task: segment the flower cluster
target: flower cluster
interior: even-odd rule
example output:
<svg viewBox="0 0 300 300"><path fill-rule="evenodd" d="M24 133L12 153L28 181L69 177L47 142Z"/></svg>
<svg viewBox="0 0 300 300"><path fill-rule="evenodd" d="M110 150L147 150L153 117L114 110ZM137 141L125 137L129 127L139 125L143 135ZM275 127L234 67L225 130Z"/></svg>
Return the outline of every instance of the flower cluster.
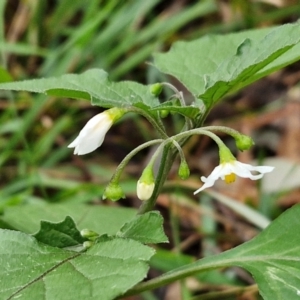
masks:
<svg viewBox="0 0 300 300"><path fill-rule="evenodd" d="M227 183L233 183L238 175L243 178L248 178L255 180L262 178L264 174L271 172L275 168L270 166L253 166L237 161L231 152L217 136L210 131L221 128L217 127L193 129L189 132L208 135L216 141L219 147L220 163L212 172L208 177L201 176L203 186L193 193L197 194L205 189L213 186L216 180L220 178ZM73 142L67 147L74 148L74 154L83 155L93 151L102 145L106 134L113 124L125 114L127 110L116 108L112 108L97 115L90 119ZM155 180L153 172L153 166L157 153L152 158L148 165L144 170L140 178L137 183L137 195L139 199L144 201L150 199L153 193L155 186ZM120 176L116 176L106 188L103 198L108 198L115 201L125 197L123 191L118 182ZM249 149L254 144L253 140L249 137L241 134L236 131L222 127L221 129L234 137L237 148L241 151ZM181 158L181 162L178 173L181 179L186 179L189 175L189 169L184 157L182 150L176 140L172 139L171 141L177 148ZM182 133L176 136L184 136ZM159 86L157 91L161 91Z"/></svg>

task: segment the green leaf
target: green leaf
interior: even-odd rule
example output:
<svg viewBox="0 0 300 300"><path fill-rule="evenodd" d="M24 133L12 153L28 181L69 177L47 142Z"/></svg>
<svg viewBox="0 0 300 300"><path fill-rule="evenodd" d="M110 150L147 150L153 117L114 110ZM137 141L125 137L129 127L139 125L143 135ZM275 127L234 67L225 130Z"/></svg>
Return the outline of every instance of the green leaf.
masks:
<svg viewBox="0 0 300 300"><path fill-rule="evenodd" d="M176 42L168 53L160 54L156 54L154 63L161 71L174 76L179 80L198 98L202 99L209 108L228 93L239 89L265 76L270 73L300 59L300 23L289 24L273 28L261 29L225 35L209 35L191 42Z"/></svg>
<svg viewBox="0 0 300 300"><path fill-rule="evenodd" d="M174 252L162 249L157 249L156 254L151 258L150 265L157 270L164 271L162 272L170 271L174 269L193 262L195 260L194 257L183 254L182 253Z"/></svg>
<svg viewBox="0 0 300 300"><path fill-rule="evenodd" d="M142 243L163 243L168 242L168 239L164 233L163 228L163 219L159 212L154 211L143 214L136 216L133 220L123 225L123 226L117 234L117 236L125 238L129 238L138 241Z"/></svg>
<svg viewBox="0 0 300 300"><path fill-rule="evenodd" d="M26 91L38 93L45 93L49 95L60 97L79 98L89 100L95 105L103 107L123 107L130 106L141 103L149 107L157 106L159 103L158 99L150 93L149 87L135 82L126 81L120 82L112 82L108 79L108 75L104 70L98 69L92 69L80 74L68 74L56 77L20 81L0 84L0 89L5 90Z"/></svg>
<svg viewBox="0 0 300 300"><path fill-rule="evenodd" d="M96 205L74 204L67 203L63 204L45 204L35 205L37 204L20 205L6 208L3 215L0 216L0 220L8 224L15 229L28 233L34 233L38 231L40 226L40 220L44 220L50 222L60 222L68 214L74 221L79 229L90 229L100 234L107 234L112 235L116 233L123 225L134 217L136 213L136 210L127 208L111 207L102 205Z"/></svg>
<svg viewBox="0 0 300 300"><path fill-rule="evenodd" d="M252 274L258 285L260 294L267 300L282 299L298 299L300 292L300 221L299 217L300 213L300 206L299 204L285 212L278 218L269 225L266 229L253 239L235 248L215 256L207 257L196 262L176 269L157 278L141 284L132 290L129 294L134 294L150 288L155 285L157 287L187 276L214 269L232 266L239 266L246 269Z"/></svg>
<svg viewBox="0 0 300 300"><path fill-rule="evenodd" d="M133 240L118 238L106 238L83 253L77 253L37 243L34 238L22 233L8 230L0 230L0 276L1 280L0 299L22 299L26 300L37 299L62 299L66 300L81 299L94 299L109 300L121 295L145 277L148 270L148 261L154 253L154 250Z"/></svg>
<svg viewBox="0 0 300 300"><path fill-rule="evenodd" d="M71 217L67 216L63 222L57 223L53 223L45 221L41 221L41 227L39 231L34 236L38 241L51 246L56 247L63 248L72 246L82 244L85 240L81 235L79 230L75 227L77 226Z"/></svg>
<svg viewBox="0 0 300 300"><path fill-rule="evenodd" d="M249 242L231 251L229 255L232 258L236 257L236 262L235 264L248 270L253 275L255 280L258 284L260 292L264 299L294 299L300 296L300 223L299 219L300 209L300 205L297 205L284 213L277 219L265 230L255 238Z"/></svg>

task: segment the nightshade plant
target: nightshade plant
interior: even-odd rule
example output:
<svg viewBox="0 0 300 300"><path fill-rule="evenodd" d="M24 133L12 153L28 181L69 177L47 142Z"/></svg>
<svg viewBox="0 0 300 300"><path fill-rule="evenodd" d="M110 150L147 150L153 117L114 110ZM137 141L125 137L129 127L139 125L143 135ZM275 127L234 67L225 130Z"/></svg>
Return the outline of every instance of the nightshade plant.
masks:
<svg viewBox="0 0 300 300"><path fill-rule="evenodd" d="M157 149L137 181L137 196L142 202L138 212L101 206L89 211L89 221L83 224L86 228L75 227L84 206L79 204L72 215L64 204L51 205L51 210L57 210L62 222L41 221L40 230L33 235L16 231L0 230L0 259L1 267L0 299L112 299L126 295L133 295L162 286L168 283L214 269L232 266L239 266L249 271L258 284L251 289L258 289L263 299L298 299L300 295L300 206L296 205L283 214L252 240L226 252L185 265L153 279L140 283L147 275L149 259L155 254L154 249L145 244L165 243L167 239L162 229L163 218L158 212L152 210L166 180L175 157L179 155L181 161L178 172L179 178L186 179L190 172L182 148L191 135L205 135L214 140L219 148L220 163L207 178L202 177L196 194L211 186L220 178L229 183L235 182L235 175L256 180L274 169L270 166L250 166L237 161L229 149L216 134L221 132L232 136L239 151L248 150L253 144L252 139L230 128L219 126L204 126L204 122L212 107L226 96L279 69L298 60L300 56L300 25L296 23L280 26L225 35L209 35L191 42L177 42L169 52L154 54L154 66L162 72L176 77L190 92L194 98L191 104L187 103L182 92L169 83L159 83L147 86L134 82L111 82L106 72L98 69L89 70L79 75L69 74L58 77L0 84L1 89L27 91L55 96L90 100L93 105L107 108L104 112L91 118L69 147L74 149L74 154L82 155L93 151L102 145L107 132L115 122L128 112L139 114L148 120L157 132L157 139L149 141L132 150L120 163L107 185L102 198L117 201L126 196L120 185L121 175L132 157L145 148L156 145ZM161 116L170 113L179 114L186 120L182 130L172 136L168 135ZM171 89L174 95L169 99L158 99L163 89ZM2 220L10 222L9 210L4 213ZM154 172L154 164L159 159L159 171Z"/></svg>

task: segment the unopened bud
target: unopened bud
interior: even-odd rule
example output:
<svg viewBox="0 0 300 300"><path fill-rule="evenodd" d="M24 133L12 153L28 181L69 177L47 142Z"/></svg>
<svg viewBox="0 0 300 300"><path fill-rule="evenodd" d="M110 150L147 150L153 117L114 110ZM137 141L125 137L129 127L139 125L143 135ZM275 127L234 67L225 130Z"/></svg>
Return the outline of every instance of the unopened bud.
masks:
<svg viewBox="0 0 300 300"><path fill-rule="evenodd" d="M152 166L147 166L144 170L140 178L137 183L137 195L140 200L145 201L149 199L152 195L154 190L155 184L154 176L153 173Z"/></svg>
<svg viewBox="0 0 300 300"><path fill-rule="evenodd" d="M154 182L150 184L148 184L139 180L137 183L137 195L140 200L145 201L149 199L152 195L154 190L155 184Z"/></svg>
<svg viewBox="0 0 300 300"><path fill-rule="evenodd" d="M239 150L242 151L250 149L254 144L254 142L251 137L250 137L246 135L242 135L243 134L234 137L235 139L236 145Z"/></svg>
<svg viewBox="0 0 300 300"><path fill-rule="evenodd" d="M190 173L190 171L187 163L185 162L187 161L182 161L180 164L178 172L178 176L183 180L185 180L189 177Z"/></svg>
<svg viewBox="0 0 300 300"><path fill-rule="evenodd" d="M156 84L152 84L150 87L150 91L152 95L153 94L155 96L159 96L161 94L163 87L164 86L160 83L154 83Z"/></svg>
<svg viewBox="0 0 300 300"><path fill-rule="evenodd" d="M91 241L85 241L83 244L83 248L86 249L88 249L92 247L94 243Z"/></svg>
<svg viewBox="0 0 300 300"><path fill-rule="evenodd" d="M120 185L116 183L109 183L107 187L106 187L102 198L104 199L108 199L113 201L117 201L121 199L121 198L125 198L125 195Z"/></svg>
<svg viewBox="0 0 300 300"><path fill-rule="evenodd" d="M159 111L160 117L163 118L167 117L169 115L169 111L165 109L163 109Z"/></svg>
<svg viewBox="0 0 300 300"><path fill-rule="evenodd" d="M91 230L87 229L82 229L80 232L81 236L88 239L93 239L99 236L99 234Z"/></svg>

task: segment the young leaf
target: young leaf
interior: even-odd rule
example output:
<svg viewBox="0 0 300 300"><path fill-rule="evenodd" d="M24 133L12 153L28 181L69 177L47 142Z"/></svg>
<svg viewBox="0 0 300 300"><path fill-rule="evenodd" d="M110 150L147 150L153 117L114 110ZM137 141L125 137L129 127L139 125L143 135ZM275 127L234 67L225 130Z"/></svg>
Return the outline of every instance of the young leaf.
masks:
<svg viewBox="0 0 300 300"><path fill-rule="evenodd" d="M121 295L145 277L149 268L147 263L153 254L154 250L133 240L118 238L104 238L99 242L83 253L77 253L39 244L34 238L20 232L5 230L0 230L0 276L1 280L0 289L0 299L20 299L24 300L39 299L63 299L67 300L80 299L90 300L94 299L109 300Z"/></svg>
<svg viewBox="0 0 300 300"><path fill-rule="evenodd" d="M258 285L260 293L265 300L282 299L297 299L300 295L300 277L299 273L300 267L300 221L299 217L300 211L300 205L298 204L284 213L269 225L266 229L253 239L235 248L215 256L207 257L196 262L171 271L157 278L141 284L127 294L134 294L150 288L153 286L157 287L168 283L197 273L214 269L232 266L239 266L245 268L252 274Z"/></svg>
<svg viewBox="0 0 300 300"><path fill-rule="evenodd" d="M39 231L34 236L38 241L51 246L61 248L69 247L75 245L82 244L85 240L81 235L79 230L76 227L76 225L71 217L67 216L63 222L57 223L53 223L45 221L41 221L41 227Z"/></svg>
<svg viewBox="0 0 300 300"><path fill-rule="evenodd" d="M163 219L159 212L153 211L145 214L136 216L136 218L129 222L125 223L117 234L117 236L125 238L129 238L138 241L142 243L163 243L168 242L168 239L164 233L163 228Z"/></svg>
<svg viewBox="0 0 300 300"><path fill-rule="evenodd" d="M208 108L210 107L228 93L236 90L249 84L270 73L300 59L300 23L295 24L288 24L274 28L260 29L225 35L210 35L191 42L176 42L168 53L155 55L155 65L161 71L174 76L179 80L198 98L202 99Z"/></svg>
<svg viewBox="0 0 300 300"><path fill-rule="evenodd" d="M108 108L113 107L121 107L132 106L136 104L141 103L149 107L157 106L159 103L158 99L150 93L149 87L135 82L126 81L120 82L112 82L108 79L108 75L104 70L98 69L92 69L80 74L68 74L56 77L28 80L16 82L4 83L0 84L0 89L5 90L26 91L38 93L45 93L49 95L60 97L79 98L89 100L95 105Z"/></svg>

